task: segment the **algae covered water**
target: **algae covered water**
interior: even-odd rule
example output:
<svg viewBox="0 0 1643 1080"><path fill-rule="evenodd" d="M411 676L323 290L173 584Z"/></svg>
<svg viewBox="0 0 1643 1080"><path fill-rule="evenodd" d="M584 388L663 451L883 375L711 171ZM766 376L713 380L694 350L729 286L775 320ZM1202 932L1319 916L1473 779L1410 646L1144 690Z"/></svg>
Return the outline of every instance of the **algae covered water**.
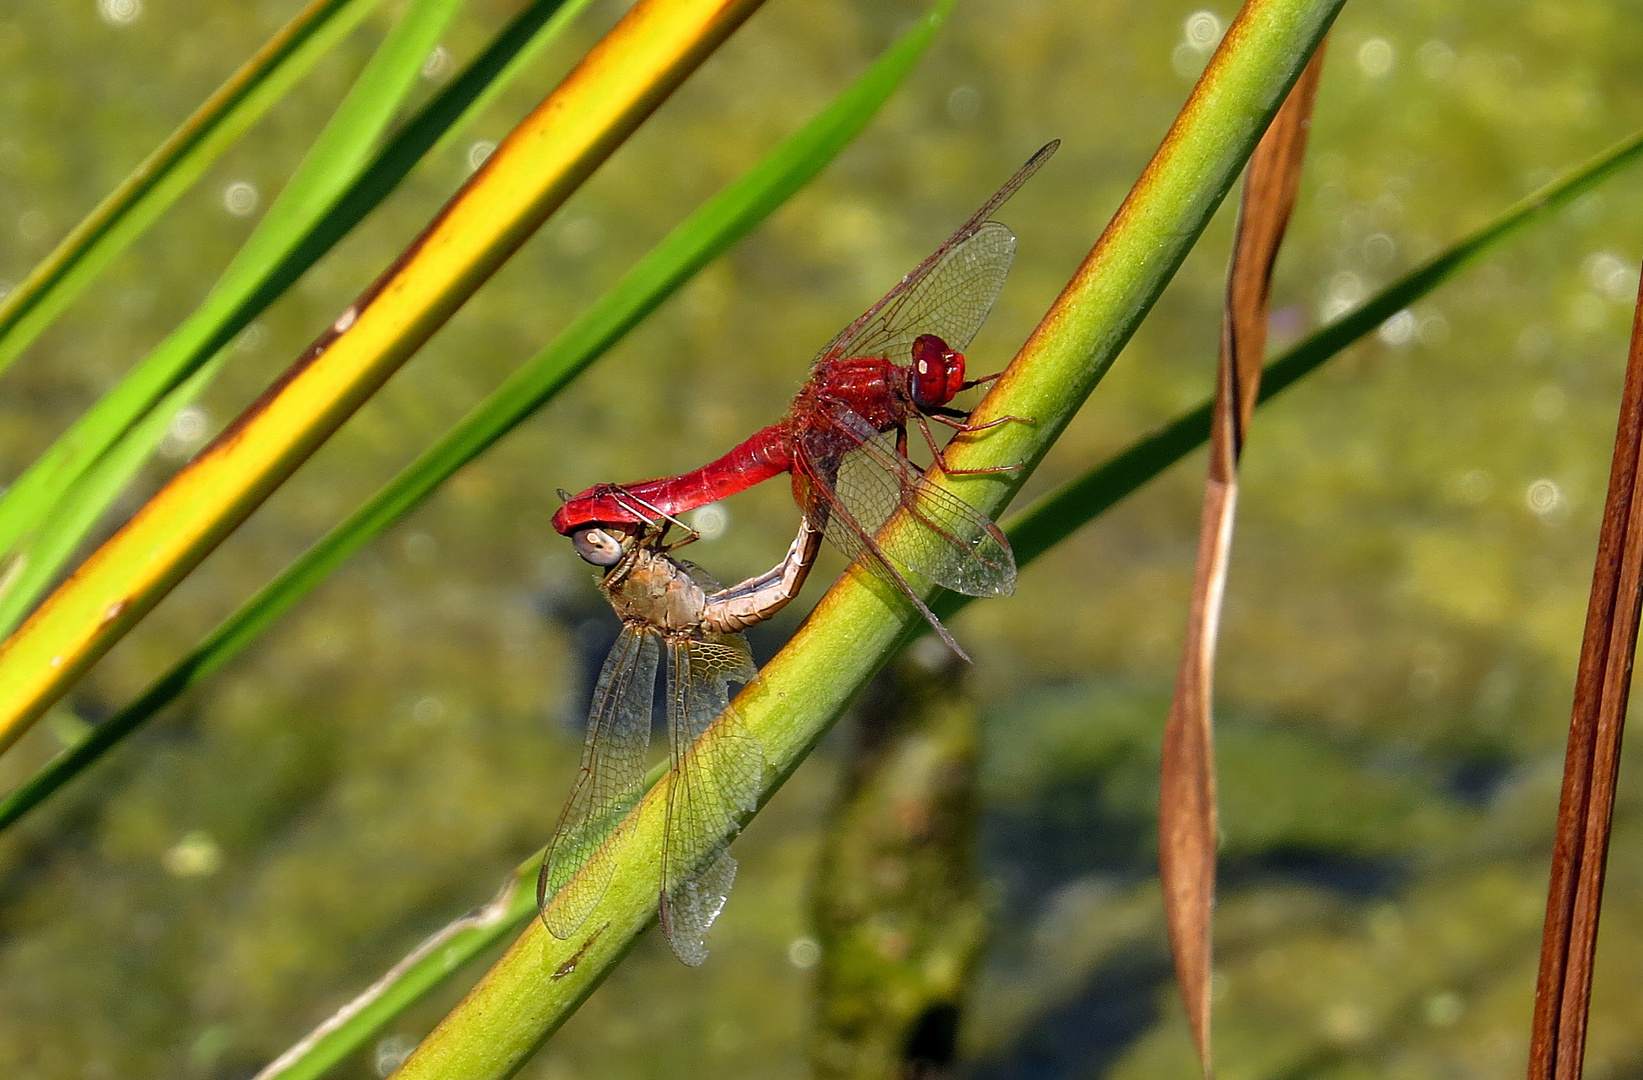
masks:
<svg viewBox="0 0 1643 1080"><path fill-rule="evenodd" d="M1020 246L1009 286L969 354L981 374L1003 365L1085 252L1151 153L1232 15L1234 4L989 2L962 5L904 90L824 176L669 302L573 387L326 583L238 660L0 840L0 1070L17 1077L248 1076L497 882L550 834L575 765L590 679L616 629L588 571L549 525L560 488L682 472L780 416L817 349L944 237L1028 152L1059 136L1061 152L1008 209ZM1256 417L1220 656L1223 896L1218 910L1217 1061L1227 1077L1501 1075L1523 1061L1563 738L1643 234L1638 175L1623 174L1382 328ZM1193 1067L1170 983L1152 852L1157 748L1184 617L1204 466L1196 456L1023 572L1016 597L973 606L953 627L977 662L969 681L982 719L980 846L993 935L961 1032L969 1076L1163 1078ZM675 222L824 104L919 12L918 5L773 3L751 20L373 402L0 764L4 788L122 704L572 319ZM1347 7L1333 35L1300 202L1275 284L1275 349L1342 313L1551 177L1643 126L1643 50L1623 10L1600 0L1484 5L1397 2ZM145 0L13 1L0 15L0 288L9 287L300 5ZM736 844L742 874L700 971L683 970L652 934L527 1068L527 1077L808 1076L814 862L847 739L826 742ZM201 299L384 33L391 4L333 53L0 379L0 482L8 482ZM604 2L239 340L225 375L177 424L118 512L126 513L280 372L622 10ZM1210 393L1231 214L1223 213L1025 494L1024 505ZM1592 1075L1625 1075L1643 1056L1632 956L1643 946L1634 880L1643 870L1631 770L1623 773L1591 1036ZM691 557L730 582L776 562L795 523L789 493L772 484L716 506ZM515 9L486 0L468 6L423 71L425 100ZM339 1075L384 1075L461 992L456 983L407 1015ZM762 660L796 624L796 611L753 641Z"/></svg>

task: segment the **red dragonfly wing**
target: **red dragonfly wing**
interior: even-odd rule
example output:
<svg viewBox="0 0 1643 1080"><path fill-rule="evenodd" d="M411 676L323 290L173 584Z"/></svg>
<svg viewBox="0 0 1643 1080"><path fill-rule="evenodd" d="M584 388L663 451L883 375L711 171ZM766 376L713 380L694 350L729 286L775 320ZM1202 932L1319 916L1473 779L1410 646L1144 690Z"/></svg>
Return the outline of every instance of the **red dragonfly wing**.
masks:
<svg viewBox="0 0 1643 1080"><path fill-rule="evenodd" d="M881 553L899 569L942 587L973 596L1010 595L1015 589L1016 569L1012 551L997 524L956 496L933 484L896 449L894 433L880 432L842 402L831 402L816 411L816 421L800 440L809 506L815 520L824 520L824 534L846 554L883 573ZM893 541L881 545L874 539L890 518L903 508L923 527L900 532Z"/></svg>
<svg viewBox="0 0 1643 1080"><path fill-rule="evenodd" d="M936 334L953 350L966 350L998 297L1013 259L1016 238L1005 225L987 220L1048 160L1060 143L1055 141L1042 148L937 249L820 352L816 362L858 356L884 356L899 364L909 362L911 342L924 333Z"/></svg>
<svg viewBox="0 0 1643 1080"><path fill-rule="evenodd" d="M728 682L747 683L756 673L745 639L740 634L682 639L668 644L665 688L672 766L663 848L660 904L662 929L679 960L696 967L707 958L703 938L723 908L735 876L737 863L727 852L745 814L755 808L767 762L761 745L729 706Z"/></svg>
<svg viewBox="0 0 1643 1080"><path fill-rule="evenodd" d="M661 649L658 634L626 624L603 664L594 692L581 767L570 797L562 813L538 881L538 902L546 926L561 940L574 935L603 896L615 868L606 840L613 835L642 794L656 674Z"/></svg>

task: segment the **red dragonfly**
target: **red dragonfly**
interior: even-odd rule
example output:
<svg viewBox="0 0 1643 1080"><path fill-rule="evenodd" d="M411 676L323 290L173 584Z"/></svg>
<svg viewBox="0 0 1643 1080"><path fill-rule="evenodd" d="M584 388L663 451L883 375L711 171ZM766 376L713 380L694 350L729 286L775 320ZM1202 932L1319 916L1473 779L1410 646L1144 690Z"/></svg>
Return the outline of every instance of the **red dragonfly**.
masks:
<svg viewBox="0 0 1643 1080"><path fill-rule="evenodd" d="M766 766L763 748L729 705L728 683L746 684L756 674L742 630L771 617L798 593L818 550L820 533L805 518L785 560L767 573L722 590L697 567L672 558L662 531L640 530L619 539L606 533L596 537L598 562L608 568L600 584L624 625L604 663L593 693L582 764L538 878L538 904L549 931L569 939L586 921L608 888L616 864L612 844L642 796L658 667L662 668L671 762L657 892L663 931L676 955L686 964L698 966L707 956L703 938L725 904L738 864L727 852L744 813L755 808Z"/></svg>
<svg viewBox="0 0 1643 1080"><path fill-rule="evenodd" d="M962 500L929 482L907 456L907 425L917 423L939 469L948 474L997 472L1017 467L964 470L950 468L930 429L931 419L967 434L1025 418L1003 417L981 424L969 424L969 414L949 406L958 393L998 377L966 380L964 352L989 313L1002 287L1014 255L1015 237L1007 227L988 218L1057 150L1053 141L1038 151L942 245L823 349L784 419L752 435L722 457L690 473L625 485L601 484L568 499L551 520L556 530L570 537L583 557L595 562L612 535L675 522L678 515L789 471L799 507L847 557L859 559L903 593L956 653L965 654L908 582L907 574L968 595L1007 595L1014 591L1016 568L1008 543L996 524ZM902 533L891 551L877 537L882 526L903 510L922 527Z"/></svg>

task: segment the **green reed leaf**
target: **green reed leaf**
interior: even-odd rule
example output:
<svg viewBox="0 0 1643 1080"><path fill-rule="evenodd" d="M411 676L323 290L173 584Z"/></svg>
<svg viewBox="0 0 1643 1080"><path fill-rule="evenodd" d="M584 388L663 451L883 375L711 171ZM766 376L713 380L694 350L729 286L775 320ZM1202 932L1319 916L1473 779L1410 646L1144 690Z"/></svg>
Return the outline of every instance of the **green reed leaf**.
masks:
<svg viewBox="0 0 1643 1080"><path fill-rule="evenodd" d="M325 53L359 24L381 0L314 0L248 61L90 213L15 289L0 299L0 368L1 372L124 250L188 189L210 165L291 89Z"/></svg>
<svg viewBox="0 0 1643 1080"><path fill-rule="evenodd" d="M195 398L226 359L225 346L388 195L433 146L468 121L529 56L559 34L590 0L538 0L519 13L489 46L424 107L372 159L369 152L413 85L422 63L461 0L418 0L387 38L289 184L203 303L42 455L0 498L0 551L14 551L20 567L10 587L0 597L0 635L12 629L67 562L101 514L148 459L166 425L137 422L153 409L173 416Z"/></svg>
<svg viewBox="0 0 1643 1080"><path fill-rule="evenodd" d="M981 406L979 419L1005 414L1034 417L1034 424L1012 424L948 450L952 465L969 468L1038 461L1086 398L1196 241L1341 4L1339 0L1248 0L1153 161L1076 276ZM602 898L580 931L562 941L533 919L496 964L394 1074L405 1080L460 1075L476 1079L511 1076L605 977L656 915L658 870L671 774L642 801L600 851L616 868ZM803 759L879 667L922 623L912 605L868 573L847 573L823 598L789 643L736 699L737 729L759 739L771 770L761 796L766 799ZM1025 478L1026 470L949 481L974 505L994 513ZM701 739L721 738L725 725L714 725ZM888 528L918 527L899 515ZM695 752L710 761L714 750L703 746Z"/></svg>
<svg viewBox="0 0 1643 1080"><path fill-rule="evenodd" d="M679 225L583 315L467 415L458 425L251 599L135 701L98 726L0 804L0 829L4 829L238 652L352 554L410 511L457 471L540 407L705 265L754 228L830 162L857 135L904 79L943 23L946 4L901 39L820 114ZM316 1076L372 1038L385 1024L461 965L510 933L532 911L539 854L519 870L494 905L442 931L438 946L414 955L352 1005L262 1075L285 1079Z"/></svg>

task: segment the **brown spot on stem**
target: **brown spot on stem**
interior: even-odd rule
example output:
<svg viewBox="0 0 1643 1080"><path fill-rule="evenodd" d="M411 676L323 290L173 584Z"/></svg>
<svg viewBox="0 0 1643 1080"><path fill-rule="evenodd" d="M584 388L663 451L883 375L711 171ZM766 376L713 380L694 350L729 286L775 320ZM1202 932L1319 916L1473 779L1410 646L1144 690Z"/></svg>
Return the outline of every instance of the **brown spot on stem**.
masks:
<svg viewBox="0 0 1643 1080"><path fill-rule="evenodd" d="M575 953L558 967L549 978L556 981L567 977L576 970L582 958L610 925L608 921L599 926L582 944Z"/></svg>

